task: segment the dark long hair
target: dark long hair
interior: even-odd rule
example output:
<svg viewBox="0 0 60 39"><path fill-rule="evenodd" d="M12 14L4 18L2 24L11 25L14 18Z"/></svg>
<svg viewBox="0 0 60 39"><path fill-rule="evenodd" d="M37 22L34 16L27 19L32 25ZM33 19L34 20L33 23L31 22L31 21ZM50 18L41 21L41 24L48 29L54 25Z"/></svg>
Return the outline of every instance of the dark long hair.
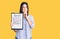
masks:
<svg viewBox="0 0 60 39"><path fill-rule="evenodd" d="M23 13L22 8L22 7L25 3L27 7L27 17L29 14L29 10L28 3L26 2L22 2L20 6L20 10L19 13Z"/></svg>

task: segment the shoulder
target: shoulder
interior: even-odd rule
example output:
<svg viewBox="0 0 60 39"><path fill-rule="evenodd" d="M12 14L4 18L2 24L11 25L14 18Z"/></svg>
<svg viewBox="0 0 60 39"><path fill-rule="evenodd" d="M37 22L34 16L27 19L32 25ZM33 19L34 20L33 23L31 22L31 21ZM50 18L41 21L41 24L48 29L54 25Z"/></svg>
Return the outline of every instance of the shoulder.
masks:
<svg viewBox="0 0 60 39"><path fill-rule="evenodd" d="M30 13L28 16L29 17L33 17Z"/></svg>
<svg viewBox="0 0 60 39"><path fill-rule="evenodd" d="M28 17L28 18L32 19L33 17L33 16L29 14Z"/></svg>

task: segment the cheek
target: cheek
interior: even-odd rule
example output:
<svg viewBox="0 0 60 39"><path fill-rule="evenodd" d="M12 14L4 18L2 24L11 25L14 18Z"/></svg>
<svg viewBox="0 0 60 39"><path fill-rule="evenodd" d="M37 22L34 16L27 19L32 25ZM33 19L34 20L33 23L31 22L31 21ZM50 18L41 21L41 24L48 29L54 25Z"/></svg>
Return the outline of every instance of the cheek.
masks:
<svg viewBox="0 0 60 39"><path fill-rule="evenodd" d="M27 11L27 8L24 9Z"/></svg>
<svg viewBox="0 0 60 39"><path fill-rule="evenodd" d="M22 8L23 13L24 12L24 8Z"/></svg>

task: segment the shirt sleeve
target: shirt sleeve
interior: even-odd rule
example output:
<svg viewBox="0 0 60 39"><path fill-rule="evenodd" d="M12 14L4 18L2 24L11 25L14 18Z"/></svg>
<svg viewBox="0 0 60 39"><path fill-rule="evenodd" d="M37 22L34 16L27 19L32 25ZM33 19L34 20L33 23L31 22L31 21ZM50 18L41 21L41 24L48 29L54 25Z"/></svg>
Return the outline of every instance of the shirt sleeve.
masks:
<svg viewBox="0 0 60 39"><path fill-rule="evenodd" d="M30 28L34 28L34 24L35 26L34 21L34 20L33 16L29 16L29 18L32 23L32 26L31 24Z"/></svg>

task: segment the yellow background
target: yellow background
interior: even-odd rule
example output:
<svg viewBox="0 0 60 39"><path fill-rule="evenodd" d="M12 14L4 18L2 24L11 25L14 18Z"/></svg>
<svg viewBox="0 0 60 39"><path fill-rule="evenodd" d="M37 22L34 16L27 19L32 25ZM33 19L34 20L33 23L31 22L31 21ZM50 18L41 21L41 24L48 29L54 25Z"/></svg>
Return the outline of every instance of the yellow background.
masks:
<svg viewBox="0 0 60 39"><path fill-rule="evenodd" d="M0 0L0 39L14 39L15 35L15 32L13 30L12 31L10 26L11 18L11 12L19 12L20 4L20 3L24 1L28 2L29 6L29 8L30 12L28 12L32 15L33 15L35 23L35 27L32 32L32 35L33 39L60 39L60 1L58 0Z"/></svg>

